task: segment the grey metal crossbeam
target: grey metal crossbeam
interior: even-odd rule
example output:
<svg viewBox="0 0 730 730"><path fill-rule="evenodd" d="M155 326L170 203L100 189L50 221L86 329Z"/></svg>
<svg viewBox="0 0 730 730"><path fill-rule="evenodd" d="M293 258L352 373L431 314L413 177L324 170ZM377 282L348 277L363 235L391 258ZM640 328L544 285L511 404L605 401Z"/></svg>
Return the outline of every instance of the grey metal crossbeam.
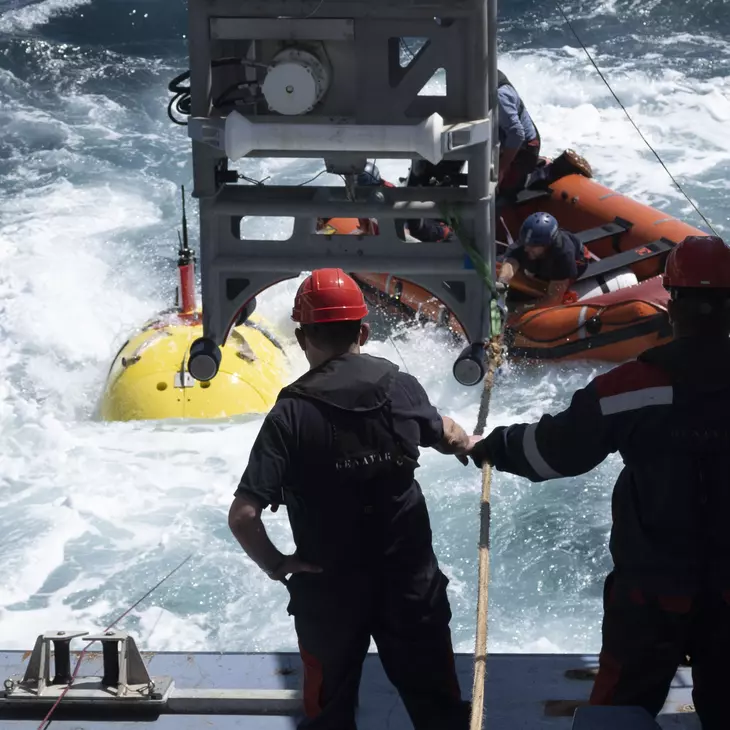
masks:
<svg viewBox="0 0 730 730"><path fill-rule="evenodd" d="M474 248L486 263L488 277L494 279L496 146L496 0L189 0L190 114L187 131L192 139L194 195L199 200L203 322L203 337L192 349L188 368L195 378L205 381L217 373L219 351L238 313L253 296L275 283L321 266L337 266L349 271L399 274L444 301L461 323L471 344L489 339L491 289L482 272L467 263L463 242ZM469 163L468 185L460 188L375 188L355 186L356 176L372 158L463 160ZM344 175L347 187L245 185L230 164L239 158L278 156L324 160L327 170ZM465 240L433 245L407 242L398 237L396 222L416 218L445 218L446 208L459 219ZM284 241L241 239L241 221L252 216L293 218L292 234ZM316 233L316 220L322 217L377 218L379 236L324 236ZM439 68L445 71L446 93L442 96L419 94Z"/></svg>

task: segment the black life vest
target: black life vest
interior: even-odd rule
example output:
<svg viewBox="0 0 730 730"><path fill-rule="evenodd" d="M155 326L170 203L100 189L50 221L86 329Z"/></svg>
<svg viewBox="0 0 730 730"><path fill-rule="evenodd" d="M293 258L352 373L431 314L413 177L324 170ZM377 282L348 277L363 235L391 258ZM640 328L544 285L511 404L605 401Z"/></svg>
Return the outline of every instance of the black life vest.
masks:
<svg viewBox="0 0 730 730"><path fill-rule="evenodd" d="M413 477L416 466L417 445L403 445L394 427L389 394L399 368L386 360L365 355L348 354L334 359L309 372L281 391L279 398L304 398L315 405L329 426L331 438L328 443L309 443L303 434L306 445L294 484L285 485L284 496L298 553L304 559L320 565L328 572L371 567L384 554L393 538L391 527L403 504L412 502L414 495L410 490L420 491Z"/></svg>

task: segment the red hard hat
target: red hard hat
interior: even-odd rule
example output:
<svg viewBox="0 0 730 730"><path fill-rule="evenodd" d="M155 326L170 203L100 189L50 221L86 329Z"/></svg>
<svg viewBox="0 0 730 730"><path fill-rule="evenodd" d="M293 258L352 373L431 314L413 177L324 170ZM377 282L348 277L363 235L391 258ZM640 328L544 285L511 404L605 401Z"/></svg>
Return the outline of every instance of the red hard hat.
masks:
<svg viewBox="0 0 730 730"><path fill-rule="evenodd" d="M369 313L361 290L355 281L340 268L317 269L302 282L297 292L291 317L295 322L306 324L361 320Z"/></svg>
<svg viewBox="0 0 730 730"><path fill-rule="evenodd" d="M717 236L688 236L672 249L667 258L663 283L666 288L709 288L730 289L730 246Z"/></svg>

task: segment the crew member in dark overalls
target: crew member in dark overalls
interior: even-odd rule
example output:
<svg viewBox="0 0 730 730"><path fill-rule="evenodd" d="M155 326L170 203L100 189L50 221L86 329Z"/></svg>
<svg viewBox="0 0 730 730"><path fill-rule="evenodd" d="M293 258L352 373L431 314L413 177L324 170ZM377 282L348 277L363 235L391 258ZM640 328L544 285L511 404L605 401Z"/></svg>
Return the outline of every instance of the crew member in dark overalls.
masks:
<svg viewBox="0 0 730 730"><path fill-rule="evenodd" d="M449 625L451 614L446 589L448 581L437 563L425 499L414 477L420 446L459 456L463 464L475 440L451 419L438 415L418 381L387 360L359 353L368 336L367 308L358 285L340 269L320 269L305 280L297 292L292 317L300 326L295 335L312 369L282 391L256 439L229 513L229 526L245 551L274 581L288 578L289 612L293 616L304 668L304 719L299 727L314 730L354 730L356 705L362 665L372 636L389 679L396 686L416 730L466 730L470 705L462 700L456 674ZM286 505L297 551L291 555L283 555L268 539L261 517L263 509Z"/></svg>
<svg viewBox="0 0 730 730"><path fill-rule="evenodd" d="M478 467L486 460L498 470L520 475L536 482L585 474L617 451L625 464L613 490L610 550L615 566L605 582L603 632L599 671L591 695L591 704L641 706L654 716L661 711L678 667L689 654L692 667L694 705L704 730L728 730L727 690L730 684L730 578L730 420L730 247L715 236L688 236L668 256L663 283L670 293L669 314L674 330L673 342L647 350L638 358L597 377L574 394L569 408L556 415L545 415L536 423L498 427L471 452Z"/></svg>

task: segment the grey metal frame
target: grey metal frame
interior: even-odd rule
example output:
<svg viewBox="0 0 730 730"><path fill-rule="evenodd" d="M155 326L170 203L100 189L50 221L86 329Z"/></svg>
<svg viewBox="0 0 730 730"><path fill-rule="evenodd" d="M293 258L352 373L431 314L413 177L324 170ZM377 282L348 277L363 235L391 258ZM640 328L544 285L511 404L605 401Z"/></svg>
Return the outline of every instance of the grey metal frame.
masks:
<svg viewBox="0 0 730 730"><path fill-rule="evenodd" d="M448 125L487 119L491 122L491 139L446 155L444 159L464 159L470 164L467 188L377 188L382 195L375 200L372 188L354 188L355 200L349 200L344 187L253 186L235 183L226 154L201 139L192 139L194 194L199 200L203 323L203 336L222 346L238 311L256 294L275 283L321 266L339 266L348 271L390 273L420 285L446 304L461 323L471 343L483 342L491 336L489 310L491 290L475 269L468 267L461 242L427 244L406 242L397 237L395 219L442 217L444 202L460 215L462 226L494 279L495 249L495 196L497 127L496 102L496 0L201 0L189 0L189 43L192 105L190 135L200 135L200 125L222 117L211 102L230 84L252 78L244 66L217 67L213 75L210 61L227 56L244 57L265 65L288 43L323 49L332 68L332 83L323 100L306 117L272 115L264 102L239 110L252 123L330 123L335 119L353 124L384 125L417 124L437 112ZM251 215L295 217L293 233L287 241L240 239L240 219ZM317 216L374 217L379 220L380 236L325 236L314 232ZM324 150L300 153L298 157L324 159L329 170L358 171L368 157L412 158L407 149L380 155L378 149L345 154ZM419 92L439 67L446 70L446 96L418 96ZM402 38L428 39L407 67L402 67L399 58ZM280 150L257 150L248 157L295 156Z"/></svg>

